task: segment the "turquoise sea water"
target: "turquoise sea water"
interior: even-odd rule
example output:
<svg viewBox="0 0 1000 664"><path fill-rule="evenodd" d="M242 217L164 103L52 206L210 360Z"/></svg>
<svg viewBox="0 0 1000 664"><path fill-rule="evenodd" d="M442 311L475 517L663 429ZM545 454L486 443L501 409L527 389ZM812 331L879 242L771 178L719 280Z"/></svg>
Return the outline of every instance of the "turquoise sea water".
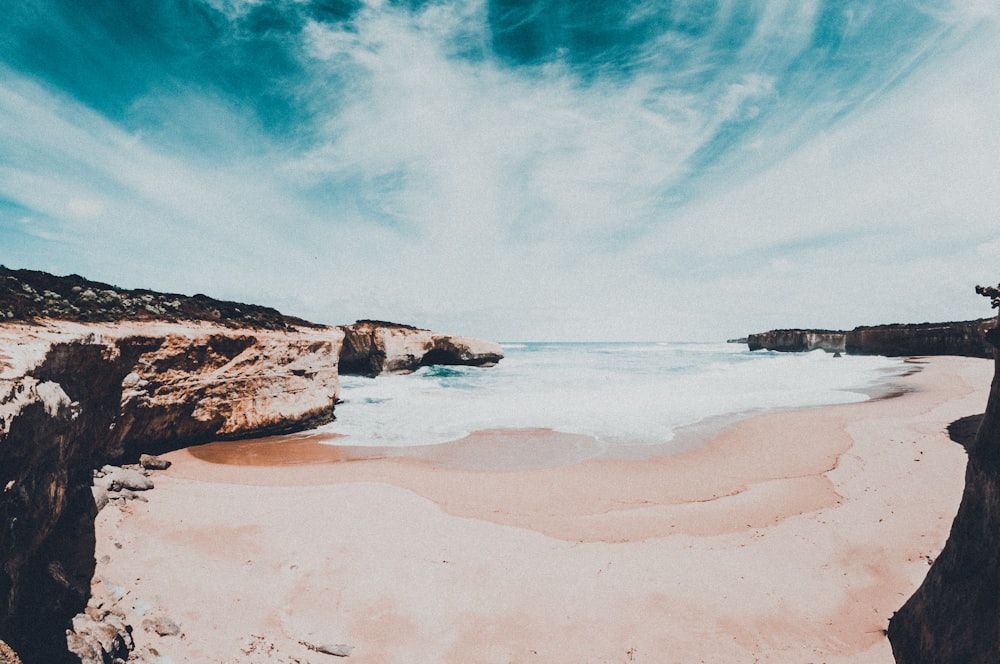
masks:
<svg viewBox="0 0 1000 664"><path fill-rule="evenodd" d="M342 403L337 408L337 420L323 430L347 436L336 441L340 444L390 446L421 445L455 440L477 430L543 428L592 437L605 446L662 444L673 439L680 428L711 419L794 407L864 401L907 370L899 358L845 356L835 357L822 351L786 354L746 350L746 345L719 343L669 343L528 343L504 344L505 359L493 368L435 366L422 368L414 374L381 376L376 378L342 376Z"/></svg>

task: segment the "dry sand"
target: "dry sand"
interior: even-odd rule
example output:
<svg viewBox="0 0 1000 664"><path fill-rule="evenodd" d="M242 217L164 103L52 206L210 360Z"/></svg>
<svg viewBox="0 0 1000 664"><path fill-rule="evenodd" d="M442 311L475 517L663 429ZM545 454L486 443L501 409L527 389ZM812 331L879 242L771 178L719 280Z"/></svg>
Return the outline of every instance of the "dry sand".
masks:
<svg viewBox="0 0 1000 664"><path fill-rule="evenodd" d="M362 458L381 454L321 446L309 436L176 452L145 501L105 509L98 517L98 591L117 595L134 626L137 649L150 662L342 662L302 645L345 644L354 647L348 661L377 663L592 663L893 662L883 631L890 616L916 588L944 543L962 494L965 453L944 431L949 422L984 410L993 365L984 359L935 358L921 361L922 371L899 380L909 391L898 398L762 415L739 422L696 450L677 456L637 460L590 460L561 466L553 453L537 454L532 448L546 445L573 461L587 441L545 431L489 432L412 457ZM163 616L179 624L183 634L159 636L141 623ZM234 457L259 465L216 463ZM498 442L513 453L496 454Z"/></svg>

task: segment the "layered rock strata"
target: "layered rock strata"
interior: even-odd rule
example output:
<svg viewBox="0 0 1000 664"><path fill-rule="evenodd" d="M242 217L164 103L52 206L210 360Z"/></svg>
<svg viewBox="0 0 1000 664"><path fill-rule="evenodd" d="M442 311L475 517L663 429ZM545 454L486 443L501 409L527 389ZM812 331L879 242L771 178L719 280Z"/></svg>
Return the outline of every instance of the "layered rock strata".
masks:
<svg viewBox="0 0 1000 664"><path fill-rule="evenodd" d="M849 331L794 329L775 330L748 335L747 343L750 350L768 350L788 352L799 352L820 349L830 352L839 352L856 355L910 356L923 355L950 355L974 357L992 357L992 347L986 337L987 331L992 327L993 319L981 319L972 321L939 323L901 324L858 327Z"/></svg>
<svg viewBox="0 0 1000 664"><path fill-rule="evenodd" d="M92 470L108 463L206 440L282 433L331 421L339 387L337 368L342 332L334 327L303 331L237 330L207 324L163 324L83 325L68 323L42 325L8 325L0 328L0 617L0 637L16 648L27 663L67 661L64 632L70 619L86 605L93 568L95 502L91 490Z"/></svg>
<svg viewBox="0 0 1000 664"><path fill-rule="evenodd" d="M888 634L896 661L900 664L950 663L975 664L992 664L1000 660L1000 349L1000 329L994 319L986 338L994 347L993 353L996 369L986 409L972 444L966 447L969 455L962 501L943 551L933 564L919 589L890 620ZM983 293L992 296L995 308L1000 302L1000 289L979 289Z"/></svg>
<svg viewBox="0 0 1000 664"><path fill-rule="evenodd" d="M87 604L94 567L94 518L98 509L91 486L93 471L109 463L139 460L141 456L212 440L281 434L310 428L334 420L341 365L350 373L406 372L427 364L491 365L503 357L498 345L389 323L365 321L346 327L321 326L281 314L273 309L213 299L117 288L73 275L66 277L0 267L0 641L13 645L27 664L78 662L67 650L65 631ZM123 642L112 638L101 647L105 659L115 657Z"/></svg>
<svg viewBox="0 0 1000 664"><path fill-rule="evenodd" d="M499 344L467 337L448 336L409 326L379 321L362 320L352 325L343 326L344 338L340 361L340 373L345 374L375 376L382 373L412 372L422 366L437 365L492 366L504 358Z"/></svg>

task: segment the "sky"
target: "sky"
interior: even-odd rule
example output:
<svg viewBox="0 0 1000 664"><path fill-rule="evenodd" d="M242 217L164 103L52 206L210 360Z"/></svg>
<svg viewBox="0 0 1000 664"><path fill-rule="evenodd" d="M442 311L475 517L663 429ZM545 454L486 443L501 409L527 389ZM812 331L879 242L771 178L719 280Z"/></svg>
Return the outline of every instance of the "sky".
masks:
<svg viewBox="0 0 1000 664"><path fill-rule="evenodd" d="M74 274L117 285L251 302L331 325L372 317L495 340L721 340L784 326L850 329L855 325L973 319L991 313L973 286L1000 283L1000 2L994 0L282 0L8 0L0 30L0 265Z"/></svg>

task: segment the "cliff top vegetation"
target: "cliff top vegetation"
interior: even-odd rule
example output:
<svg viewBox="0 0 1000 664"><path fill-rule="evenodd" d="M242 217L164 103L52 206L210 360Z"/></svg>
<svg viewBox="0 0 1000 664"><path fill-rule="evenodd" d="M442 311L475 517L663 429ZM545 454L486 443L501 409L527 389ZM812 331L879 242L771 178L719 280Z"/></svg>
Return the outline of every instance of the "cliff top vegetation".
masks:
<svg viewBox="0 0 1000 664"><path fill-rule="evenodd" d="M131 290L86 279L78 275L58 276L39 271L10 269L0 265L0 322L9 321L33 323L41 319L52 319L82 322L113 322L125 320L178 322L183 321L205 321L235 328L242 327L277 330L291 330L300 327L323 327L299 318L286 316L273 308L215 299L202 294L190 296L139 289Z"/></svg>

